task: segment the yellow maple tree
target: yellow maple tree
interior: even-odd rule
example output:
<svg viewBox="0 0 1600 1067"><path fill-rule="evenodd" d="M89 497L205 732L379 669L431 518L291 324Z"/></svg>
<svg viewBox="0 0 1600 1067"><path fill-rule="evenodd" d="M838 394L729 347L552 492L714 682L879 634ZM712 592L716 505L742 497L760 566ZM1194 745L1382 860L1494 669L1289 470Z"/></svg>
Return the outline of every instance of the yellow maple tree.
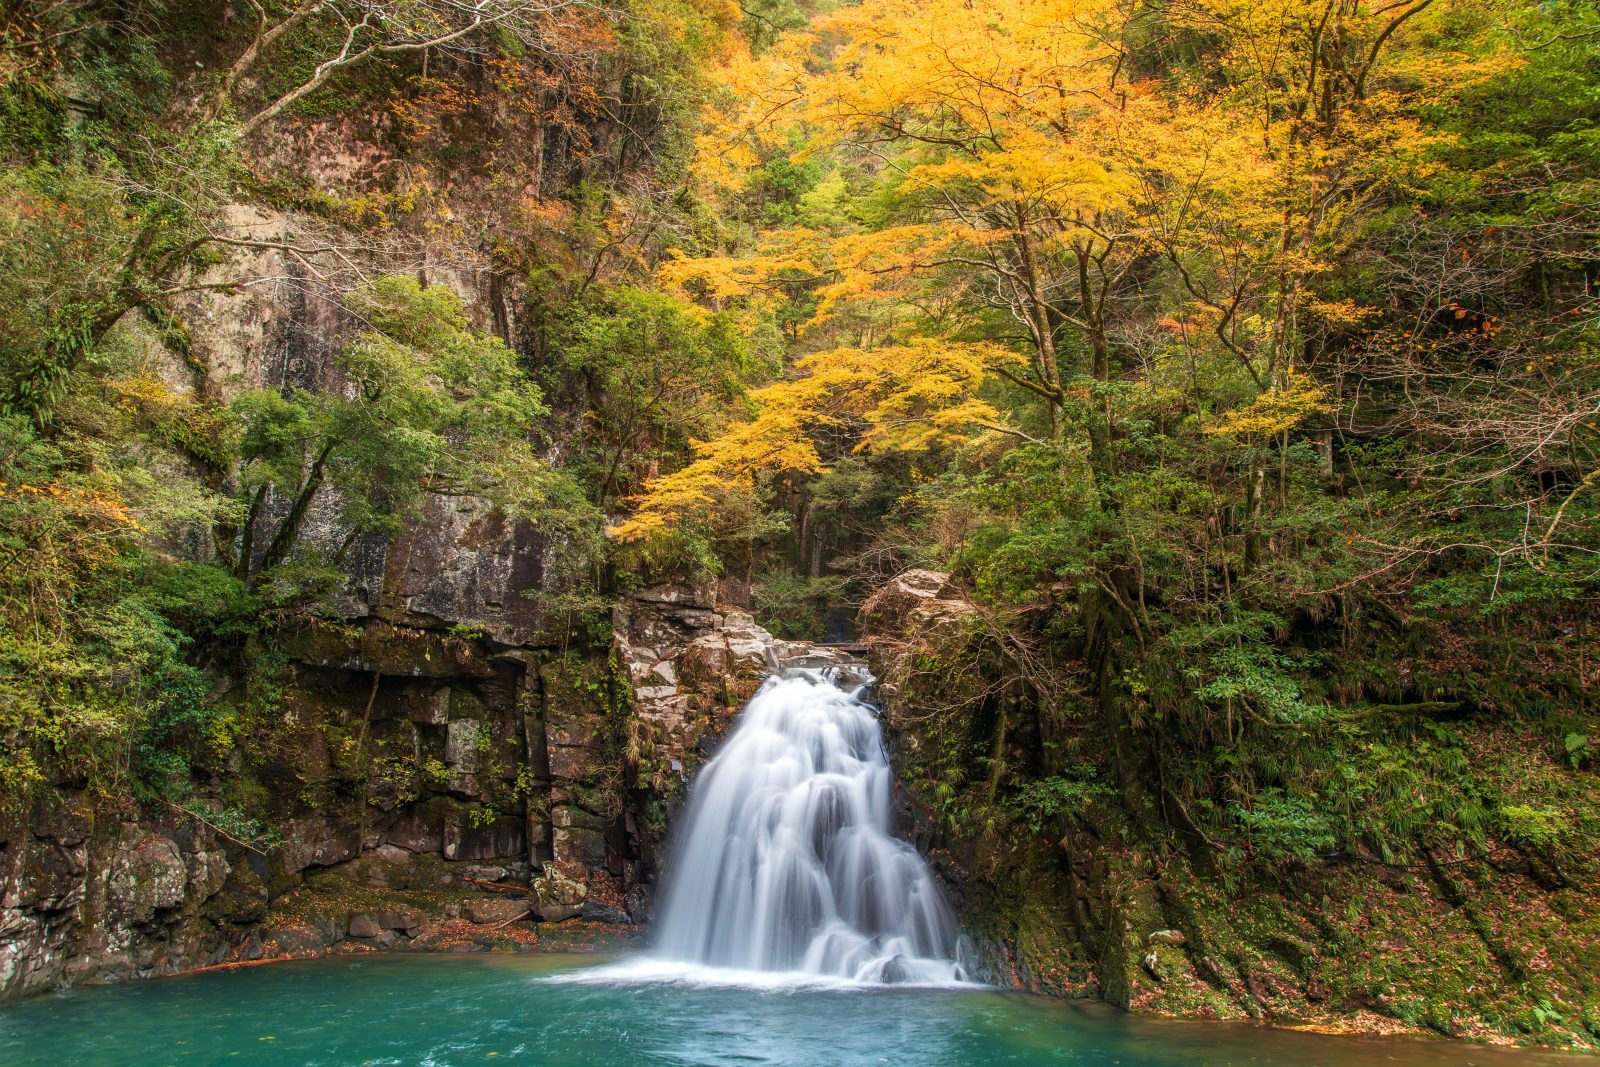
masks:
<svg viewBox="0 0 1600 1067"><path fill-rule="evenodd" d="M1016 355L997 345L915 339L871 349L845 347L811 355L795 364L797 376L751 392L754 417L734 424L714 438L693 443L695 458L685 467L656 479L637 501L633 516L609 531L619 541L643 541L693 516L713 511L730 493L746 491L779 474L812 475L827 469L817 438L826 432L850 451L920 451L941 445L968 443L987 433L1007 432L996 409L975 394L995 366L1014 361Z"/></svg>
<svg viewBox="0 0 1600 1067"><path fill-rule="evenodd" d="M736 53L720 73L725 99L709 111L694 171L708 200L728 202L743 193L765 159L822 160L899 211L854 214L768 230L717 255L676 257L660 272L664 286L708 303L810 301L805 325L820 332L870 321L873 339L922 331L956 336L971 321L943 322L929 309L952 292L1007 313L1026 335L1009 343L1016 355L981 368L1042 405L1053 441L1081 437L1097 487L1114 478L1117 425L1118 329L1137 312L1157 271L1197 309L1209 345L1233 360L1249 385L1238 412L1212 425L1223 436L1272 423L1280 436L1321 402L1296 368L1315 330L1362 320L1365 310L1313 302L1309 286L1346 245L1386 188L1413 173L1422 133L1413 113L1420 94L1444 94L1476 73L1405 46L1406 31L1423 25L1453 0L1408 0L1374 7L1351 0L1179 0L1157 9L1109 0L869 0L820 14L761 54ZM1191 85L1141 58L1145 42L1181 31L1205 37L1224 81ZM919 426L937 425L940 401L964 424L981 381L943 396L919 396ZM641 516L664 516L674 508L655 506L704 472L715 441L678 481L669 475L641 501ZM861 342L843 365L895 359L900 348ZM1289 425L1273 413L1287 405L1301 414ZM976 420L1017 434L1001 415ZM1260 494L1251 488L1247 511L1259 514Z"/></svg>

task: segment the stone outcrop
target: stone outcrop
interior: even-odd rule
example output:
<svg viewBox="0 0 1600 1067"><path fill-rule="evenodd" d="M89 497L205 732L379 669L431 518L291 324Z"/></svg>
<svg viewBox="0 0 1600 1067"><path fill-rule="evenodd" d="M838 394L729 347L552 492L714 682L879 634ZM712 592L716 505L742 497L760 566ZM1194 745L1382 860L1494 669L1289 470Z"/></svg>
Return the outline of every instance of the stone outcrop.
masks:
<svg viewBox="0 0 1600 1067"><path fill-rule="evenodd" d="M996 843L980 831L969 838L950 834L948 821L935 816L929 796L918 794L918 783L939 775L939 768L927 766L945 744L971 741L968 731L988 729L1003 701L1019 699L1018 687L1007 679L1011 668L980 635L980 612L943 572L917 569L895 576L865 602L858 617L877 687L886 736L899 781L894 796L900 819L943 883L979 955L978 968L985 981L1059 995L1091 995L1098 992L1088 946L1075 927L1066 878L1009 838Z"/></svg>
<svg viewBox="0 0 1600 1067"><path fill-rule="evenodd" d="M222 960L231 947L225 932L233 923L258 921L266 912L267 890L248 849L187 818L155 825L98 814L87 798L70 792L45 793L20 821L5 828L0 847L4 881L0 889L0 993L14 997L79 980L114 981L174 972Z"/></svg>
<svg viewBox="0 0 1600 1067"><path fill-rule="evenodd" d="M977 611L974 606L951 587L950 575L926 569L913 569L894 577L871 596L861 608L858 621L869 647L869 661L876 663L876 657L897 651L901 648L934 640L960 641L963 637L963 624Z"/></svg>
<svg viewBox="0 0 1600 1067"><path fill-rule="evenodd" d="M181 807L112 817L69 790L43 790L35 809L0 827L0 996L16 996L69 982L112 981L169 973L228 960L320 952L347 942L385 947L421 945L446 908L469 925L498 925L531 910L537 920L622 924L647 920L670 817L689 779L767 674L786 667L855 663L842 651L776 640L746 613L719 610L709 587L675 586L642 591L618 606L610 661L546 645L528 614L496 614L457 600L466 621L449 630L398 610L393 617L306 618L279 637L287 665L268 758L252 771L267 838L235 841ZM483 585L482 559L440 581Z"/></svg>
<svg viewBox="0 0 1600 1067"><path fill-rule="evenodd" d="M69 982L118 980L169 973L265 951L302 952L364 937L377 945L408 940L407 927L371 930L325 887L351 886L369 896L421 894L419 908L440 908L453 894L478 892L480 882L528 886L543 863L554 861L581 888L593 878L616 884L627 868L623 795L606 784L618 778L605 660L368 620L356 628L310 619L281 641L290 660L270 756L254 773L267 838L232 842L178 808L110 816L70 790L38 790L35 808L0 824L0 997L22 995ZM311 888L316 921L284 924L279 918L292 894ZM628 921L625 913L612 909L589 916L599 921Z"/></svg>
<svg viewBox="0 0 1600 1067"><path fill-rule="evenodd" d="M553 864L546 863L543 876L534 882L533 905L540 918L547 922L558 922L577 917L582 913L588 888L581 882L567 877Z"/></svg>
<svg viewBox="0 0 1600 1067"><path fill-rule="evenodd" d="M727 727L729 719L753 694L768 674L788 667L856 666L860 661L849 652L810 643L778 640L743 610L718 611L714 584L672 585L638 591L616 607L614 622L614 651L632 686L638 719L662 731L666 742L659 746L672 762L672 771L681 777Z"/></svg>

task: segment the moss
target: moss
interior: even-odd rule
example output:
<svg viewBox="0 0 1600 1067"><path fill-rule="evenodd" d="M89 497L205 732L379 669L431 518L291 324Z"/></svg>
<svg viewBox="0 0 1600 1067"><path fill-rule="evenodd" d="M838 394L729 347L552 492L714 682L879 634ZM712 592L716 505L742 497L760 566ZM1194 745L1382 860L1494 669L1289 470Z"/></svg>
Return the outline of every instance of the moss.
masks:
<svg viewBox="0 0 1600 1067"><path fill-rule="evenodd" d="M0 88L0 144L8 145L8 155L32 159L46 157L65 140L68 112L65 100L46 86L33 81L19 80Z"/></svg>
<svg viewBox="0 0 1600 1067"><path fill-rule="evenodd" d="M467 719L481 721L486 718L487 710L482 698L465 686L455 685L450 690L448 715L451 722ZM486 739L489 735L485 732L479 734L480 739Z"/></svg>
<svg viewBox="0 0 1600 1067"><path fill-rule="evenodd" d="M1015 963L1010 980L1039 992L1077 994L1080 984L1051 980L1078 959L1091 963L1101 997L1143 1013L1221 1018L1253 1017L1330 1029L1370 1028L1437 1033L1476 1040L1594 1048L1600 966L1600 883L1592 845L1600 783L1567 759L1568 719L1504 721L1477 710L1504 697L1471 656L1443 657L1425 641L1355 665L1312 655L1306 665L1327 673L1313 690L1336 702L1393 701L1382 713L1400 720L1383 734L1363 718L1341 782L1331 779L1316 814L1339 803L1355 810L1344 817L1360 831L1332 858L1322 848L1265 856L1262 840L1212 847L1190 820L1216 828L1213 811L1183 809L1186 828L1166 827L1159 806L1134 820L1107 782L1097 706L1061 693L1049 710L999 704L1009 670L954 618L907 620L874 652L902 780L953 837L952 849L974 867L964 907L972 933ZM1050 804L1029 803L1029 785L1045 786ZM1282 774L1308 768L1276 752Z"/></svg>
<svg viewBox="0 0 1600 1067"><path fill-rule="evenodd" d="M373 620L362 626L352 626L306 617L276 636L282 655L308 665L377 672L386 676L403 677L425 676L465 678L490 678L496 669L484 658L474 642L434 631L396 626Z"/></svg>

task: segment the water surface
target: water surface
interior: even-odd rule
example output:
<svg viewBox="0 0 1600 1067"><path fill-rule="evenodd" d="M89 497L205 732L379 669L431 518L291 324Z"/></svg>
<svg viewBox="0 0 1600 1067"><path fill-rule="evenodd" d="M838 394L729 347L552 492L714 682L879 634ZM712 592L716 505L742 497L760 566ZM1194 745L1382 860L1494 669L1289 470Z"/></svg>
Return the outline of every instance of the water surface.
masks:
<svg viewBox="0 0 1600 1067"><path fill-rule="evenodd" d="M1167 1022L1130 1017L1100 1005L1064 1002L981 989L739 987L715 985L693 977L649 983L572 980L593 973L592 957L451 954L344 957L203 973L116 987L84 987L0 1007L0 1063L10 1067L76 1067L166 1065L417 1065L423 1067L499 1064L601 1067L760 1067L764 1065L959 1067L998 1064L1152 1067L1587 1067L1596 1060L1552 1054L1521 1053L1442 1042L1327 1037L1232 1024Z"/></svg>

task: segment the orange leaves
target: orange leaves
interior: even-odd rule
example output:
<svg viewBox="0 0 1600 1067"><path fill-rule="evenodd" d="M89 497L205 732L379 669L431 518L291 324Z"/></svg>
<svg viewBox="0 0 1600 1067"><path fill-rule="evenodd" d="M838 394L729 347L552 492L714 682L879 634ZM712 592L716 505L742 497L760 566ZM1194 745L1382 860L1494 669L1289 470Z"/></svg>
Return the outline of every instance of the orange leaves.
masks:
<svg viewBox="0 0 1600 1067"><path fill-rule="evenodd" d="M1171 333L1182 342L1187 343L1194 341L1199 337L1203 327L1196 322L1168 316L1160 319L1157 325L1163 330Z"/></svg>
<svg viewBox="0 0 1600 1067"><path fill-rule="evenodd" d="M48 498L58 503L70 514L79 519L96 519L136 531L142 529L131 509L119 498L103 491L63 485L56 481L40 486L23 483L10 484L0 481L0 497L33 497Z"/></svg>
<svg viewBox="0 0 1600 1067"><path fill-rule="evenodd" d="M808 413L796 408L777 407L764 411L752 422L737 424L710 442L694 442L695 460L684 468L656 479L637 500L634 516L607 531L614 539L625 542L645 541L664 532L691 517L710 512L731 493L752 488L760 478L786 471L803 474L820 472L824 467L806 431Z"/></svg>
<svg viewBox="0 0 1600 1067"><path fill-rule="evenodd" d="M519 210L523 219L531 226L546 230L558 230L567 226L572 220L574 213L571 205L564 201L556 199L542 199L531 197L525 197L520 201Z"/></svg>
<svg viewBox="0 0 1600 1067"><path fill-rule="evenodd" d="M481 103L481 96L453 80L446 80L430 77L418 77L411 80L415 91L406 96L393 98L389 102L390 110L407 136L418 139L424 138L436 133L444 120L463 116Z"/></svg>
<svg viewBox="0 0 1600 1067"><path fill-rule="evenodd" d="M825 319L842 301L890 298L903 293L907 283L919 272L935 266L943 255L962 242L965 236L960 227L941 224L899 226L836 238L829 243L828 256L833 267L832 280L817 290L818 306L816 319Z"/></svg>
<svg viewBox="0 0 1600 1067"><path fill-rule="evenodd" d="M547 52L583 57L597 56L615 49L619 42L615 31L604 9L578 5L557 5L543 15L540 26L541 42Z"/></svg>

